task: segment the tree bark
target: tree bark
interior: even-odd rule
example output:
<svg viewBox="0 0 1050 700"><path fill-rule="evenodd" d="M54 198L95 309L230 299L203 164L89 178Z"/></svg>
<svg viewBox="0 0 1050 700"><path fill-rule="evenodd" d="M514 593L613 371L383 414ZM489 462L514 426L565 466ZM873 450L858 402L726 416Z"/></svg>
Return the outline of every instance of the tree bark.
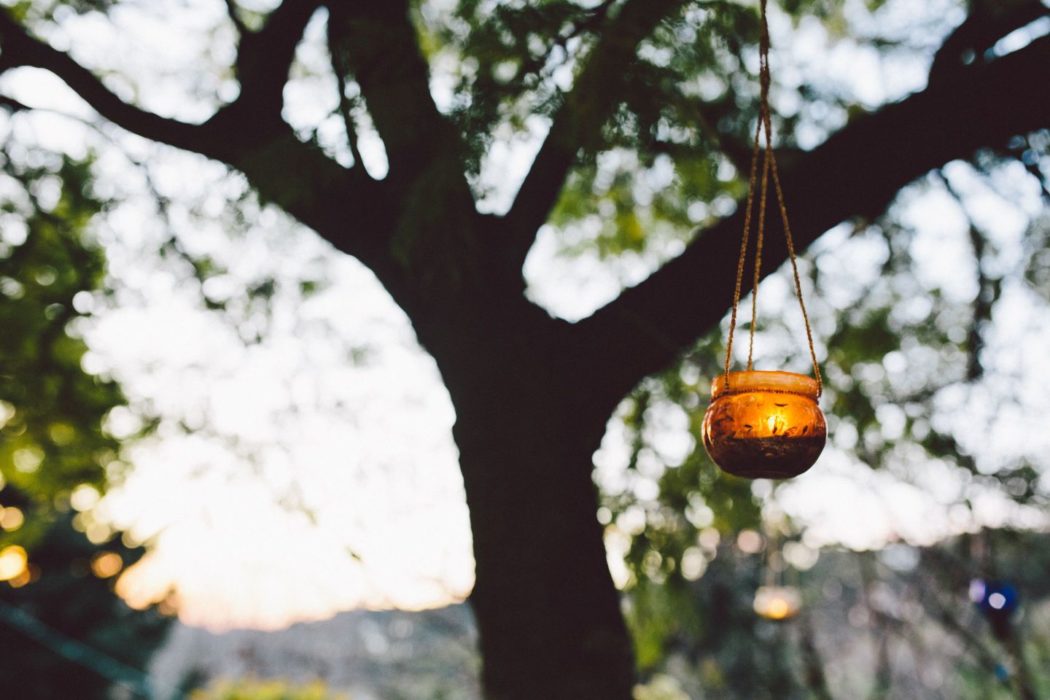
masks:
<svg viewBox="0 0 1050 700"><path fill-rule="evenodd" d="M468 292L441 307L444 312L417 324L421 342L436 359L458 415L454 429L470 513L476 564L476 583L470 600L479 626L485 696L492 700L595 698L615 700L630 698L634 680L633 650L606 559L602 526L597 522L598 492L592 478L592 455L600 444L612 406L595 400L566 339L572 328L525 301L514 284L507 282L501 293L480 295Z"/></svg>
<svg viewBox="0 0 1050 700"><path fill-rule="evenodd" d="M454 430L470 509L476 562L476 584L470 600L478 620L486 697L495 700L550 698L630 699L633 682L633 652L606 560L601 528L596 519L598 495L590 474L592 446L566 438L574 426L569 422L554 426L542 408L503 405L462 412Z"/></svg>

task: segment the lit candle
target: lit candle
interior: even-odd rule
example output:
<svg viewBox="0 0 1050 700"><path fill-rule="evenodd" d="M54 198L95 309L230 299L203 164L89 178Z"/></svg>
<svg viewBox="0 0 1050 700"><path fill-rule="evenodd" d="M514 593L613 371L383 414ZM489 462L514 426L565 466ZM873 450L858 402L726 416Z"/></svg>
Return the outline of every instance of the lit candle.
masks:
<svg viewBox="0 0 1050 700"><path fill-rule="evenodd" d="M712 384L713 400L705 415L703 426L703 441L709 455L724 471L747 478L790 478L807 470L818 458L826 442L826 422L817 402L819 387L816 381L803 375L784 372L749 371L730 373L728 383L724 375L715 378Z"/></svg>
<svg viewBox="0 0 1050 700"><path fill-rule="evenodd" d="M770 435L773 436L784 433L787 424L782 414L778 411L775 412L770 414L767 420L767 427Z"/></svg>

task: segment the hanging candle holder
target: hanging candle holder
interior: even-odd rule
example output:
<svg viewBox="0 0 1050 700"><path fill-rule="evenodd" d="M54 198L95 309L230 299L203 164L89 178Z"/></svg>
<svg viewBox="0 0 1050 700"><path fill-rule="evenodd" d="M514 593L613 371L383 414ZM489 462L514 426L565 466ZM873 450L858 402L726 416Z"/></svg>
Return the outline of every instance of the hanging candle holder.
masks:
<svg viewBox="0 0 1050 700"><path fill-rule="evenodd" d="M795 586L762 585L757 589L753 603L753 608L756 614L765 619L778 622L788 620L796 616L800 610L802 601L800 592Z"/></svg>
<svg viewBox="0 0 1050 700"><path fill-rule="evenodd" d="M726 472L746 478L786 479L800 474L812 466L823 450L826 440L826 422L817 402L820 385L808 376L788 372L768 371L743 371L717 377L712 382L712 402L704 417L702 432L703 442L711 458Z"/></svg>
<svg viewBox="0 0 1050 700"><path fill-rule="evenodd" d="M794 245L772 142L772 129L768 99L770 76L768 60L769 36L766 18L766 0L761 0L760 75L760 112L754 138L743 231L737 267L729 332L723 374L712 381L712 401L704 417L702 432L703 443L712 460L724 470L739 477L783 479L801 474L814 464L826 442L826 422L818 404L822 383L807 312L803 298ZM754 340L765 228L767 193L771 175L792 268L795 290L805 327L814 377L789 372L753 370ZM731 359L744 271L746 266L756 188L759 193L753 276L747 371L730 371ZM761 178L757 177L761 153Z"/></svg>
<svg viewBox="0 0 1050 700"><path fill-rule="evenodd" d="M799 587L784 582L786 565L781 550L779 534L774 522L766 521L769 526L764 564L765 572L764 584L757 588L753 602L753 610L759 616L769 621L780 622L792 619L798 614L802 606L802 596Z"/></svg>

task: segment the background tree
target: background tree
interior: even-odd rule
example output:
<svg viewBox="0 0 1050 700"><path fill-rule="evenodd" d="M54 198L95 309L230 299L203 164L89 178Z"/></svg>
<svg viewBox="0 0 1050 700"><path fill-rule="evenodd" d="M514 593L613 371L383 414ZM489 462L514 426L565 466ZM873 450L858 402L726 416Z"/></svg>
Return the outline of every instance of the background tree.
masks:
<svg viewBox="0 0 1050 700"><path fill-rule="evenodd" d="M755 586L766 578L784 551L773 538L760 540L758 552L729 538L710 544L711 562L702 577L679 586L648 587L644 595L672 597L673 625L660 661L645 671L648 686L660 680L675 691L659 697L820 698L881 697L1042 697L1050 678L1042 661L1050 650L1046 643L1047 586L1038 561L1023 561L1021 553L1037 551L1046 534L1001 530L986 530L918 549L898 543L878 552L855 552L828 547L785 580L798 587L803 602L797 616L782 620L762 619L752 608ZM968 594L970 582L996 571L1024 591L1024 613L1013 615L1010 638L999 639ZM976 556L974 544L996 542L995 555ZM1016 643L1025 653L1016 655L1009 647Z"/></svg>
<svg viewBox="0 0 1050 700"><path fill-rule="evenodd" d="M38 698L106 698L115 684L136 696L147 696L145 662L163 639L169 621L155 609L136 612L112 592L117 576L144 554L143 546L127 547L120 536L81 513L105 488L107 476L117 477L122 468L119 443L104 428L110 412L125 405L117 384L86 372L81 366L87 347L76 332L103 280L105 262L101 248L88 234L88 224L104 205L91 191L90 161L13 148L8 142L0 153L0 329L0 548L5 563L0 593L0 684L14 692L30 692Z"/></svg>
<svg viewBox="0 0 1050 700"><path fill-rule="evenodd" d="M644 378L668 367L718 323L729 303L733 256L742 219L732 205L741 192L736 173L752 114L753 82L739 71L752 62L757 25L754 9L733 4L630 0L587 5L565 2L495 5L464 2L447 14L410 3L330 4L327 8L327 32L350 159L341 160L308 134L304 140L282 117L283 89L303 28L325 2L287 0L265 16L227 3L240 37L235 64L236 98L214 98L215 114L196 124L146 111L121 98L89 69L41 38L55 24L57 11L106 9L108 4L15 3L0 16L0 68L39 67L58 75L104 117L131 132L223 162L245 174L258 193L370 268L411 319L420 341L437 362L457 413L455 432L470 512L478 577L472 599L480 628L486 691L490 697L628 697L634 679L631 646L606 564L591 459L616 404ZM926 89L870 113L840 104L842 127L810 150L787 148L782 173L799 245L807 245L840 221L877 218L902 186L949 161L987 149L1022 158L1033 149L1011 140L1047 127L1050 108L1035 92L1045 73L1050 44L1042 36L1015 50L998 40L1047 14L1041 2L978 3L933 59ZM591 316L573 324L552 318L528 299L521 266L542 224L581 218L589 201L611 228L610 245L640 246L662 231L701 224L682 253ZM481 157L503 124L522 131L531 115L547 116L551 127L514 201L503 215L479 212ZM435 107L427 61L452 55L461 71L443 111ZM389 172L379 180L363 164L357 132L367 118L383 143ZM643 207L627 182L661 168L669 183ZM795 3L791 11L819 13L832 23L837 13L821 3ZM771 267L787 255L774 236L766 255ZM779 133L791 134L792 119L785 119Z"/></svg>

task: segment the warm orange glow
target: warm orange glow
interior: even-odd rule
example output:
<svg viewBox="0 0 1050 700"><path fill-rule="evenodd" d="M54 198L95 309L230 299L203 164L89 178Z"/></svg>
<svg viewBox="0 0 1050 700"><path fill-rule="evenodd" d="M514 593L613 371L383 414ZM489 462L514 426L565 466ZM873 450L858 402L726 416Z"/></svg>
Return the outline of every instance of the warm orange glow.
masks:
<svg viewBox="0 0 1050 700"><path fill-rule="evenodd" d="M9 585L13 588L20 588L28 584L35 579L32 572L31 567L28 567L23 569L21 573L8 581Z"/></svg>
<svg viewBox="0 0 1050 700"><path fill-rule="evenodd" d="M0 508L0 527L7 531L12 531L16 530L22 526L25 520L23 512L19 509L15 507L8 507L6 508Z"/></svg>
<svg viewBox="0 0 1050 700"><path fill-rule="evenodd" d="M795 616L801 607L801 598L798 590L792 587L780 586L761 586L756 593L753 608L757 614L766 619L777 621L785 620Z"/></svg>
<svg viewBox="0 0 1050 700"><path fill-rule="evenodd" d="M159 613L165 616L173 616L177 614L178 610L177 606L173 600L169 598L165 598L158 603L157 609Z"/></svg>
<svg viewBox="0 0 1050 700"><path fill-rule="evenodd" d="M123 567L123 561L120 555L114 552L102 552L95 555L91 561L91 568L93 573L100 578L109 578L120 572Z"/></svg>
<svg viewBox="0 0 1050 700"><path fill-rule="evenodd" d="M10 545L0 551L0 581L9 581L17 578L27 571L28 557L26 551L23 547L16 545Z"/></svg>
<svg viewBox="0 0 1050 700"><path fill-rule="evenodd" d="M816 381L807 376L786 372L748 371L730 373L728 387L723 374L712 381L712 401L705 415L702 434L705 447L713 460L727 472L747 478L791 478L810 468L822 451L826 440L826 422L817 402L818 388Z"/></svg>
<svg viewBox="0 0 1050 700"><path fill-rule="evenodd" d="M766 613L769 618L778 620L786 618L790 610L790 608L787 601L778 598L770 601L766 611Z"/></svg>

